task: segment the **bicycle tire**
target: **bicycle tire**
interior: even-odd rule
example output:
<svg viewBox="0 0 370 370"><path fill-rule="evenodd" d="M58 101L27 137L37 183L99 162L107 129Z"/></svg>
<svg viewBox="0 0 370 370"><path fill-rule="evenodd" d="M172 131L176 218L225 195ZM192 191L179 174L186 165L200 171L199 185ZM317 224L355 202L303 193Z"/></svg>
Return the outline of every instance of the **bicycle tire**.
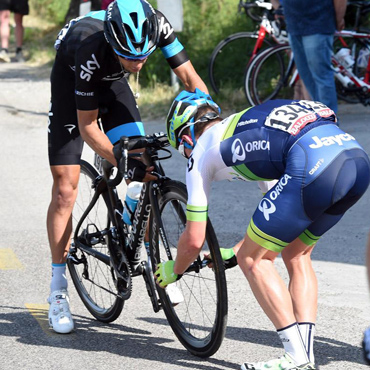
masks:
<svg viewBox="0 0 370 370"><path fill-rule="evenodd" d="M236 90L243 91L243 80L245 69L252 57L253 52L258 36L258 32L239 32L229 36L220 42L213 51L210 57L208 68L208 74L211 86L215 93L218 94L221 92L227 94ZM272 45L271 41L265 38L261 50Z"/></svg>
<svg viewBox="0 0 370 370"><path fill-rule="evenodd" d="M75 287L82 301L87 309L97 320L107 323L112 322L118 318L124 306L124 300L118 296L117 281L114 269L108 264L101 261L90 254L85 253L79 247L78 241L73 240L67 263L70 274ZM94 192L92 185L94 181L99 175L95 168L87 162L82 160L81 165L78 194L72 215L73 221L78 222L90 203ZM108 214L107 208L102 196L100 196L81 226L82 229L86 229L88 224L93 225L99 230L108 229L111 224ZM108 248L109 238L105 238L91 247L96 251L101 253L109 257L109 252ZM86 259L87 264L75 262Z"/></svg>
<svg viewBox="0 0 370 370"><path fill-rule="evenodd" d="M251 104L257 105L271 99L295 99L295 94L294 88L296 80L294 76L295 71L294 62L291 58L291 49L289 45L284 44L271 47L259 55L250 65L246 72L245 79L245 93Z"/></svg>
<svg viewBox="0 0 370 370"><path fill-rule="evenodd" d="M197 271L184 273L181 279L170 286L176 286L177 292L181 292L183 301L174 306L167 293L168 288L164 289L157 286L157 290L167 319L174 333L187 350L194 355L201 357L208 357L214 354L219 348L223 340L226 328L228 303L225 273L216 236L210 221L208 219L206 235L206 240L203 250L208 249L212 256L214 265L213 269L206 267L201 268ZM160 239L156 222L151 222L151 256L152 266L169 259L175 259L177 250L177 244L186 222L186 209L187 195L186 186L179 182L170 180L161 187L161 194L159 198L159 208L165 236L170 248L171 258L167 254ZM200 255L196 261L200 262ZM156 245L152 244L154 239Z"/></svg>

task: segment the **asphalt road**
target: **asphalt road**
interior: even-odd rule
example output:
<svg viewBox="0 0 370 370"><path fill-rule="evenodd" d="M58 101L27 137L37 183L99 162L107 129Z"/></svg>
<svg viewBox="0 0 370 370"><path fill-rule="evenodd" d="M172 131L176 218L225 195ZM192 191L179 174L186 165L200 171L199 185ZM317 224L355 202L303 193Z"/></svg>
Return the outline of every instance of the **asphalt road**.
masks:
<svg viewBox="0 0 370 370"><path fill-rule="evenodd" d="M199 359L189 354L176 339L167 323L163 312L153 313L142 279L134 279L133 294L117 321L107 326L93 319L80 301L74 288L70 282L71 307L76 321L76 331L69 335L57 335L47 328L47 298L50 280L50 256L46 232L46 212L50 198L51 179L47 156L47 116L49 96L49 84L44 71L15 64L10 65L0 64L0 167L1 171L0 192L0 369L8 370L19 369L114 369L140 370L149 368L158 370L211 369L225 370L238 369L243 360L255 361L279 357L283 352L277 335L272 325L260 309L239 269L227 270L229 298L229 320L225 339L219 351L210 359ZM359 370L368 368L363 364L361 348L362 331L370 324L370 302L364 266L366 237L370 226L370 190L345 216L339 224L322 238L313 254L314 264L319 283L319 307L315 345L316 360L322 370ZM221 245L230 246L244 234L250 217L261 196L256 184L235 183L231 184L219 183L214 185L210 213ZM370 154L370 132L369 107L341 105L339 113L342 128L355 136ZM167 174L177 179L184 179L184 161L178 154L164 164ZM146 122L147 133L164 130L163 121ZM286 278L280 259L277 266Z"/></svg>

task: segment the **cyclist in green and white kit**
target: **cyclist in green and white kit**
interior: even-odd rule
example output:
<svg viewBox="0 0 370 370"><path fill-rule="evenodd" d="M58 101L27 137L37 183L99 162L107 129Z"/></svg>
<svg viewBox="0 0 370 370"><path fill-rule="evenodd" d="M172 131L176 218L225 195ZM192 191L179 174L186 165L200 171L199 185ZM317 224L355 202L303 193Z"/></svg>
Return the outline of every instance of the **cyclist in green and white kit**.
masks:
<svg viewBox="0 0 370 370"><path fill-rule="evenodd" d="M188 158L186 177L188 192L186 228L179 240L176 261L168 261L158 265L155 274L158 285L164 287L178 280L199 254L205 238L209 195L212 181L239 179L253 181L258 181L264 194L250 222L244 238L233 248L239 265L247 279L258 302L274 325L284 346L285 354L280 358L264 362L242 364L242 370L316 369L313 348L313 340L317 310L317 281L311 262L310 254L319 238L339 221L345 212L361 198L370 183L370 164L369 157L353 136L342 131L338 126L335 113L322 103L309 101L274 100L245 110L222 120L217 106L208 95L198 90L193 93L181 92L173 103L167 118L167 131L171 145ZM274 266L274 261L280 252L290 276L289 289L284 283ZM226 256L223 250L223 258L229 259L233 254Z"/></svg>

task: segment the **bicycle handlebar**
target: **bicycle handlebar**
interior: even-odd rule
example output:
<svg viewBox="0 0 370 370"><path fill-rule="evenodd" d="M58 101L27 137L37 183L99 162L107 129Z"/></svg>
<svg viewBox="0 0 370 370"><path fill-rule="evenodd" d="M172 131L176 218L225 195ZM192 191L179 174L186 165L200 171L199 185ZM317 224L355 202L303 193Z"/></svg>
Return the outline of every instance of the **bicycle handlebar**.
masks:
<svg viewBox="0 0 370 370"><path fill-rule="evenodd" d="M248 2L243 0L240 0L239 3L238 9L239 11L243 8L246 10L248 10L252 8L263 8L267 10L272 10L272 4L269 2L265 2L257 0L252 2Z"/></svg>
<svg viewBox="0 0 370 370"><path fill-rule="evenodd" d="M166 134L162 132L149 135L137 137L132 137L122 136L118 144L116 144L115 152L118 153L119 158L117 165L117 173L115 177L108 180L108 185L111 187L117 186L122 180L128 178L127 174L128 170L128 158L131 156L137 156L142 154L129 153L130 150L145 148L151 148L157 150L159 150L170 145Z"/></svg>

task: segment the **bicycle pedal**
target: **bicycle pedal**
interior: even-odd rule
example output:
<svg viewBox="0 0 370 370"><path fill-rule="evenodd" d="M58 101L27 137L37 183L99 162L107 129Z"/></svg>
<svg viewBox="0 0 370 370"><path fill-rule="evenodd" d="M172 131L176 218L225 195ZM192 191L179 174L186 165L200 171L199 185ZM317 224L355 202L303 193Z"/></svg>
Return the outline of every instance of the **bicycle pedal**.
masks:
<svg viewBox="0 0 370 370"><path fill-rule="evenodd" d="M131 276L133 277L141 275L143 275L143 269L142 262L138 262L140 263L130 263L131 272Z"/></svg>

